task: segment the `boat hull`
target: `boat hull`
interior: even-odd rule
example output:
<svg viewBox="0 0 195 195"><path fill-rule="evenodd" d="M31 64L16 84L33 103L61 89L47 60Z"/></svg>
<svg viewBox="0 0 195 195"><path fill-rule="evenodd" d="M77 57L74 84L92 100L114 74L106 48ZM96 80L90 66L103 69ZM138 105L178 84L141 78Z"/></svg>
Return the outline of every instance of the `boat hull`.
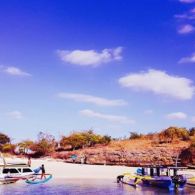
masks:
<svg viewBox="0 0 195 195"><path fill-rule="evenodd" d="M19 179L17 178L0 178L0 184L9 184L17 182Z"/></svg>
<svg viewBox="0 0 195 195"><path fill-rule="evenodd" d="M178 189L181 190L183 189L186 183L186 179L182 178L181 179L176 181L177 180L175 180L170 177L154 177L150 179L142 179L143 184L147 186L152 186L162 188L166 188L170 190Z"/></svg>
<svg viewBox="0 0 195 195"><path fill-rule="evenodd" d="M174 187L174 185L171 179L167 178L168 179L156 178L152 178L150 179L142 179L143 185L148 186L152 186L162 188L172 189L170 188Z"/></svg>

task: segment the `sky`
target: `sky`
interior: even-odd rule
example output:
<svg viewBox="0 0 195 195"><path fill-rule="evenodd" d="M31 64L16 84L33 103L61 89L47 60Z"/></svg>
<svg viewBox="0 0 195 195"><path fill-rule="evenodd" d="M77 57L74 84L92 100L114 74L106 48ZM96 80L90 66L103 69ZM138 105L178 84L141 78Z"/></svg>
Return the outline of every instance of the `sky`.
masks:
<svg viewBox="0 0 195 195"><path fill-rule="evenodd" d="M0 0L0 131L9 135L14 142L27 139L36 139L38 132L43 131L54 135L58 139L63 135L67 135L73 131L93 129L96 133L110 135L114 137L121 137L128 136L133 131L140 133L156 132L171 126L176 126L190 128L195 126L195 4L195 0L143 0L137 1L121 0L60 0L56 1L50 0Z"/></svg>

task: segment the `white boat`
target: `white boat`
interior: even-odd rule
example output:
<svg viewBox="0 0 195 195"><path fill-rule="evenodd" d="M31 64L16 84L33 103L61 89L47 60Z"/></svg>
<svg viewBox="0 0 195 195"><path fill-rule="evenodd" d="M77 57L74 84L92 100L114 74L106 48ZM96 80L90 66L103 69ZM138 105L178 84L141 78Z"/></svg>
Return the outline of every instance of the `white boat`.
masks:
<svg viewBox="0 0 195 195"><path fill-rule="evenodd" d="M23 179L25 180L31 178L33 176L34 172L27 164L21 163L6 163L6 162L3 156L1 155L2 160L3 158L3 164L0 164L0 184L5 184L18 182L16 181Z"/></svg>

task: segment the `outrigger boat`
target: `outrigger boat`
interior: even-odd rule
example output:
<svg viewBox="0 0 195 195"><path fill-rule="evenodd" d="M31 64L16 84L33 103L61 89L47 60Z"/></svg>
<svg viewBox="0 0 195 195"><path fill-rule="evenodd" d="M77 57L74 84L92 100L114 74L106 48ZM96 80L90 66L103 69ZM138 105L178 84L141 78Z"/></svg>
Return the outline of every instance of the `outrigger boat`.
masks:
<svg viewBox="0 0 195 195"><path fill-rule="evenodd" d="M171 190L176 190L174 189L183 190L187 180L183 175L178 175L177 173L179 169L184 169L184 167L163 167L157 166L155 167L144 167L137 169L137 173L133 175L132 174L128 174L126 173L120 176L120 180L118 175L117 179L118 177L118 182L122 182L122 183L130 185L135 187L138 185L148 186L152 186L161 188L165 188Z"/></svg>

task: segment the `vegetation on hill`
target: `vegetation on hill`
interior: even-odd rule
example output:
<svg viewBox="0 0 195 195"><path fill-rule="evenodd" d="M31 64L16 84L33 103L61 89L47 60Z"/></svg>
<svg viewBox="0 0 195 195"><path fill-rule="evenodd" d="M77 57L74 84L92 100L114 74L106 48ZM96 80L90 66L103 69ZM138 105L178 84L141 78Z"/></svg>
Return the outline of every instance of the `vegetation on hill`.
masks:
<svg viewBox="0 0 195 195"><path fill-rule="evenodd" d="M177 140L188 141L194 136L195 136L195 129L193 128L188 130L185 128L174 127L170 127L166 129L165 129L158 133L140 134L136 132L130 132L130 136L129 138L130 140L135 139L150 139L160 144L167 143L171 143Z"/></svg>
<svg viewBox="0 0 195 195"><path fill-rule="evenodd" d="M111 137L106 135L104 136L98 135L100 134L96 134L91 130L87 130L89 131L78 132L74 132L72 133L68 136L63 136L60 141L60 146L66 148L66 146L70 146L70 149L73 150L74 150L86 147L91 147L96 145L97 144L109 144L111 140Z"/></svg>
<svg viewBox="0 0 195 195"><path fill-rule="evenodd" d="M48 155L55 151L55 150L57 143L54 136L43 132L40 132L38 135L38 140L33 143L30 148L33 151L35 151L34 156L41 156Z"/></svg>
<svg viewBox="0 0 195 195"><path fill-rule="evenodd" d="M119 164L139 164L138 162L151 163L155 162L169 164L173 163L173 158L179 154L184 164L189 163L195 163L195 128L190 129L175 127L170 127L157 133L140 134L136 132L130 132L129 138L118 139L114 139L107 135L100 135L91 130L81 131L75 131L67 135L63 135L58 142L54 136L47 133L41 132L39 133L36 141L26 140L16 144L12 144L10 137L0 132L0 151L3 152L20 154L25 155L30 155L37 157L49 155L65 159L69 159L72 154L77 154L79 155L86 154L90 155L88 159L92 158L87 162L98 162L99 157L101 162L105 161L110 163Z"/></svg>
<svg viewBox="0 0 195 195"><path fill-rule="evenodd" d="M0 151L5 152L7 152L12 153L14 149L14 145L11 144L11 140L9 136L5 134L1 133L0 134Z"/></svg>
<svg viewBox="0 0 195 195"><path fill-rule="evenodd" d="M0 133L0 145L2 145L10 142L10 139L6 134Z"/></svg>

